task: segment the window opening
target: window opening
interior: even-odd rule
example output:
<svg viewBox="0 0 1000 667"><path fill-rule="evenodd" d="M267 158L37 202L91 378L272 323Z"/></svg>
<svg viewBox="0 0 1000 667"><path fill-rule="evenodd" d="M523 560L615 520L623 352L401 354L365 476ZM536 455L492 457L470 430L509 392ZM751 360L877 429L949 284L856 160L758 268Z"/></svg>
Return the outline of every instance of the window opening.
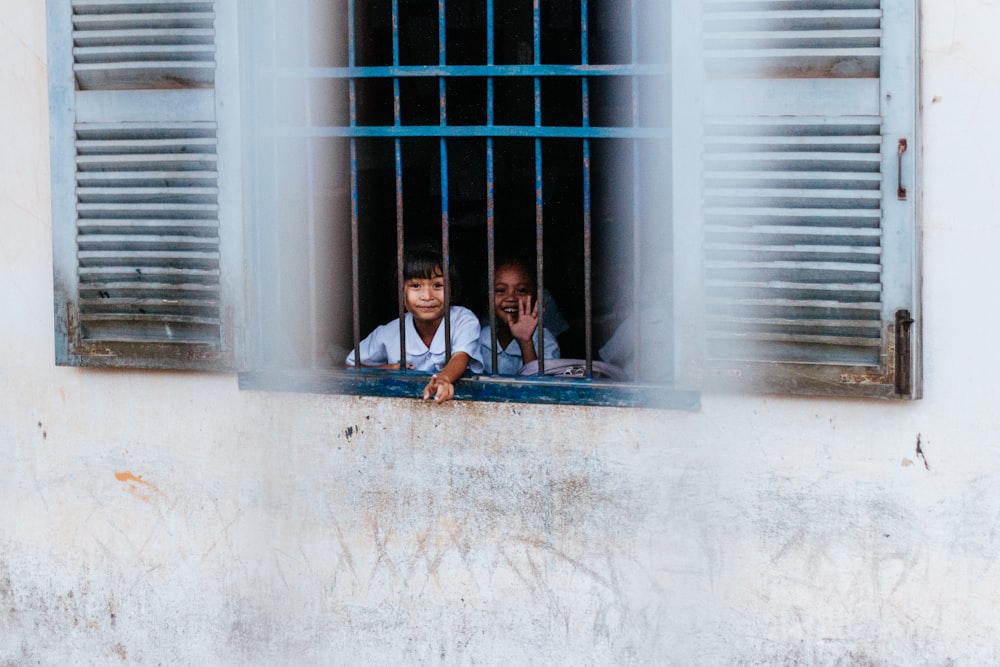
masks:
<svg viewBox="0 0 1000 667"><path fill-rule="evenodd" d="M290 266L287 258L278 258L284 283L308 282L317 327L309 327L309 358L292 358L292 365L319 367L338 364L375 327L399 316L401 357L405 351L402 263L406 247L433 238L447 263L456 263L463 279L462 294L447 294L450 303L472 309L491 330L492 372L497 373L497 323L492 292L499 258L514 255L527 259L534 268L539 333L558 322L561 356L581 360L587 377L616 328L638 311L649 229L670 226L670 200L651 201L649 192L669 193L669 171L656 184L644 173L656 166L654 154L665 151L661 163L669 166L668 105L647 103L645 91L653 86L668 95L669 28L660 29L659 49L653 52L641 37L643 12L658 4L650 0L379 0L324 3L303 0L253 14L275 54L255 84L276 106L256 136L272 136L273 163L262 168L276 181L291 179L280 158L285 145L308 146L300 189L312 203L306 212L310 268ZM312 35L294 52L281 51L282 23L290 6L298 12L298 26ZM264 310L273 309L279 321L289 311L283 285L264 285ZM285 231L273 232L259 253L281 255L295 222ZM279 228L295 213L261 199L260 203ZM350 278L323 283L339 263ZM538 369L541 374L552 361L538 344ZM260 345L261 351L288 344L277 337ZM669 246L660 246L657 262L669 263ZM450 316L445 316L445 340L450 342ZM295 108L295 100L308 104L305 114ZM634 348L641 337L638 328L631 336ZM294 277L308 270L308 280ZM657 352L672 358L670 348Z"/></svg>
<svg viewBox="0 0 1000 667"><path fill-rule="evenodd" d="M658 133L641 115L641 75L664 74L653 65L640 65L639 3L601 0L506 1L501 0L428 2L393 0L348 4L348 68L332 70L331 76L349 81L350 115L354 347L362 334L390 317L386 309L363 304L379 298L367 291L361 277L376 272L386 253L371 242L387 238L389 180L375 172L392 172L397 267L401 265L404 247L415 238L438 236L446 262L457 261L469 288L465 303L490 324L496 356L496 320L489 295L495 276L497 254L514 248L534 256L540 329L546 327L546 290L572 323L561 341L569 356L583 358L590 375L595 350L609 338L608 331L595 332L595 310L602 324L614 324L613 302L634 299L640 288L642 138ZM617 286L602 284L594 294L593 271L615 275ZM619 198L629 204L612 204L612 184L594 186L594 180L612 180ZM593 37L591 21L595 15L607 22ZM371 241L362 241L363 231L383 228ZM376 144L391 141L392 165L384 163L390 152ZM546 358L542 348L537 366L544 373ZM397 315L404 314L398 282ZM440 216L440 231L434 230L433 211ZM639 328L634 329L633 343L638 350Z"/></svg>

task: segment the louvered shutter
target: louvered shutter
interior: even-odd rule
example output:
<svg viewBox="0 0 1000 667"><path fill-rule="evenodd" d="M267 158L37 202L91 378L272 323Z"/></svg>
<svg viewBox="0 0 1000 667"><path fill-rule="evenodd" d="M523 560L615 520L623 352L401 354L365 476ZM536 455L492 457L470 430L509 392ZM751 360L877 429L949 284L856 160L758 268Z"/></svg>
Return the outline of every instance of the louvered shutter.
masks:
<svg viewBox="0 0 1000 667"><path fill-rule="evenodd" d="M700 54L699 67L677 72L675 130L677 147L675 224L678 252L679 375L686 383L700 387L735 387L758 391L891 397L918 396L917 300L914 167L916 116L916 10L914 0L706 0L685 19L701 29L677 32L678 46Z"/></svg>
<svg viewBox="0 0 1000 667"><path fill-rule="evenodd" d="M217 108L216 7L212 0L48 0L48 14L57 364L175 368L232 368L234 361L233 307L225 305L233 283L223 279L222 248L239 246L233 237L224 245L220 211L220 135Z"/></svg>

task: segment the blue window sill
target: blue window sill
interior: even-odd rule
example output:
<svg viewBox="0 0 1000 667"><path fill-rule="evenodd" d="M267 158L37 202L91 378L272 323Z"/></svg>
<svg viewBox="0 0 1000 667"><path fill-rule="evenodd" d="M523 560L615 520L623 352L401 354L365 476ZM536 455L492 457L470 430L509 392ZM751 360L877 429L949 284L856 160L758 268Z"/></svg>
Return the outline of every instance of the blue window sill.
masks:
<svg viewBox="0 0 1000 667"><path fill-rule="evenodd" d="M697 392L680 390L661 385L625 383L585 378L476 376L468 375L455 385L455 400L620 407L643 407L688 410L700 409L700 396ZM358 369L335 369L329 370L257 371L239 373L240 390L333 394L420 399L429 376L425 373Z"/></svg>

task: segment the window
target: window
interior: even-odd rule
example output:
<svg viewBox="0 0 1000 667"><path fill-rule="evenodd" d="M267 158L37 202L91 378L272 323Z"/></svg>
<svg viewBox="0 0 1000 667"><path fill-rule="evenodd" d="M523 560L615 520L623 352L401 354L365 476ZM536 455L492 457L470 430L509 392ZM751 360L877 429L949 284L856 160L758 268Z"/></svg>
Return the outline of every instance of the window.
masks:
<svg viewBox="0 0 1000 667"><path fill-rule="evenodd" d="M52 95L57 361L70 364L242 368L242 385L412 396L414 380L405 374L334 370L359 336L397 315L391 271L401 241L431 236L441 240L466 278L464 302L488 321L487 287L498 248L526 246L538 262L540 290L550 292L567 323L562 354L592 361L626 320L641 325L626 337L639 352L634 381L481 378L459 384L459 397L629 404L660 400L691 406L698 398L684 389L740 387L763 391L901 397L919 395L915 211L915 8L912 0L705 0L701 3L592 0L371 0L260 2L237 10L233 1L95 2L49 0Z"/></svg>

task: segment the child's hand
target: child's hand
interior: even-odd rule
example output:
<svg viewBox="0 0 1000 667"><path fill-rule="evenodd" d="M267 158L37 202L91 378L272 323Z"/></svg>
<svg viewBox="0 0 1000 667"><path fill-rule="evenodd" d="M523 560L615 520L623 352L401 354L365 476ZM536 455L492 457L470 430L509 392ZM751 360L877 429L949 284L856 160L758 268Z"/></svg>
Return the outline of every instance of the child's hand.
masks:
<svg viewBox="0 0 1000 667"><path fill-rule="evenodd" d="M530 341L537 327L538 320L537 303L531 304L531 297L522 297L519 301L517 314L508 318L508 326L514 339L521 341Z"/></svg>
<svg viewBox="0 0 1000 667"><path fill-rule="evenodd" d="M435 403L441 403L451 399L454 395L454 387L451 381L446 377L442 375L434 374L424 390L422 399L427 400L433 396Z"/></svg>

